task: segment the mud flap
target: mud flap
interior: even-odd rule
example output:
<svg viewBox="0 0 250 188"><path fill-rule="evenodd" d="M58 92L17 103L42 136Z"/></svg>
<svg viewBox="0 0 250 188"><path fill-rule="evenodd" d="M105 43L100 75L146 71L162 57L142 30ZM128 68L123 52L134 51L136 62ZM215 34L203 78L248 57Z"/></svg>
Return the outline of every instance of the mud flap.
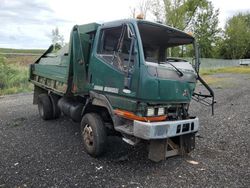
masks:
<svg viewBox="0 0 250 188"><path fill-rule="evenodd" d="M162 160L165 160L166 158L178 155L184 155L188 153L194 149L195 143L195 135L193 132L192 134L182 135L178 137L178 144L174 142L173 141L171 138L155 140L151 140L149 144L149 149L148 158L153 161L156 162L158 162Z"/></svg>

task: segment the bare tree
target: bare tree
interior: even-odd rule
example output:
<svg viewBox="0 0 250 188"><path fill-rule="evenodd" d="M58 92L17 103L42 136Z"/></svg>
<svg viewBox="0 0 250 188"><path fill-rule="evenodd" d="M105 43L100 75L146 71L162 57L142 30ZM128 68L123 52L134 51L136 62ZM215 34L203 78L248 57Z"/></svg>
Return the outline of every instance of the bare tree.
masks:
<svg viewBox="0 0 250 188"><path fill-rule="evenodd" d="M140 0L137 6L135 7L130 8L131 12L131 16L132 18L136 18L138 14L139 15L141 15L139 16L144 18L142 19L146 19L147 13L150 11L151 3L152 0Z"/></svg>
<svg viewBox="0 0 250 188"><path fill-rule="evenodd" d="M151 4L151 0L141 0L138 5L138 8L140 12L140 14L143 14L144 18L145 20L148 12L149 11L150 11Z"/></svg>
<svg viewBox="0 0 250 188"><path fill-rule="evenodd" d="M54 47L54 50L60 49L63 45L64 47L64 39L63 34L62 36L59 32L59 30L57 26L56 28L52 30L52 37L51 35L52 39L52 43Z"/></svg>
<svg viewBox="0 0 250 188"><path fill-rule="evenodd" d="M129 17L136 18L136 8L134 7L132 8L131 6L130 9L131 13L130 11L131 15L131 16Z"/></svg>
<svg viewBox="0 0 250 188"><path fill-rule="evenodd" d="M156 21L160 22L165 23L165 17L164 6L164 2L161 0L152 0L151 2L150 11L153 15L155 17L155 21Z"/></svg>

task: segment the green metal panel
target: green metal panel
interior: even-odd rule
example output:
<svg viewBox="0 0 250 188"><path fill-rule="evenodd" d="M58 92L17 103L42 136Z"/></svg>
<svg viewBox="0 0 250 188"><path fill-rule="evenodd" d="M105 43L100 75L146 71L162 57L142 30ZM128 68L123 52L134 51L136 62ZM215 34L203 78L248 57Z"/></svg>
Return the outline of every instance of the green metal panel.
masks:
<svg viewBox="0 0 250 188"><path fill-rule="evenodd" d="M154 103L189 103L191 99L192 93L193 95L193 90L195 86L195 82L190 82L190 80L186 80L162 79L158 77L154 77L150 75L147 71L146 66L141 66L141 80L139 93L138 98L142 100L142 101L146 101Z"/></svg>
<svg viewBox="0 0 250 188"><path fill-rule="evenodd" d="M91 78L91 83L89 83L89 89L98 91L107 95L111 103L114 108L119 108L131 111L136 111L137 105L135 105L134 101L155 104L185 103L189 103L192 95L195 84L193 81L189 80L162 79L158 77L153 77L148 74L146 66L144 64L144 57L142 44L139 32L136 21L134 19L129 23L132 23L137 38L136 45L136 52L138 60L134 71L132 77L132 82L131 93L127 94L123 92L124 86L124 80L125 74L117 70L111 65L100 58L96 52L101 28L98 31L96 36L92 58L90 59L89 74ZM112 22L102 26L103 28L114 27L123 23L127 23L128 19L124 21ZM118 93L112 93L105 91L105 87L109 87L117 89Z"/></svg>
<svg viewBox="0 0 250 188"><path fill-rule="evenodd" d="M142 22L157 25L164 28L170 28L170 27L164 25L143 20L133 20L138 41L138 51L140 58L140 82L138 85L139 89L138 90L137 97L138 101L154 104L158 104L181 103L189 103L195 86L194 82L189 80L181 81L173 79L162 79L158 77L153 77L149 74L145 65L145 61L144 57L142 40L141 39L139 30L137 26L137 22ZM174 28L171 28L172 29L182 33L188 36L187 34ZM184 92L188 94L186 97L184 94ZM167 70L166 73L167 75Z"/></svg>
<svg viewBox="0 0 250 188"><path fill-rule="evenodd" d="M94 90L98 92L106 94L111 103L114 108L126 109L131 111L135 111L136 107L136 96L138 88L139 80L139 72L140 74L139 65L139 59L138 55L136 57L132 78L130 92L128 93L124 92L124 83L125 73L119 70L103 59L97 54L97 50L98 40L100 33L101 27L97 32L96 36L93 50L93 54L90 59L89 69L88 72L90 80L89 87L90 90ZM135 50L136 54L138 54L137 45L138 47L137 41L135 45ZM122 24L119 22L116 24L112 24L112 27L117 26Z"/></svg>
<svg viewBox="0 0 250 188"><path fill-rule="evenodd" d="M72 92L80 94L88 93L87 82L87 72L89 61L89 56L91 53L91 48L92 42L90 39L90 34L96 31L96 30L99 25L100 24L93 23L74 27L71 33L71 37L70 42L71 40L70 47L70 59L71 63L73 66L73 83L74 87L73 87L75 91Z"/></svg>
<svg viewBox="0 0 250 188"><path fill-rule="evenodd" d="M136 98L129 98L122 96L118 95L106 94L106 96L112 105L115 110L115 108L122 109L129 111L136 112L137 106L138 106L137 104L138 100L137 102Z"/></svg>
<svg viewBox="0 0 250 188"><path fill-rule="evenodd" d="M45 77L45 78L49 78L53 80L61 81L62 82L67 83L68 75L67 77L68 68L69 67L65 66L49 65L35 64L33 74Z"/></svg>
<svg viewBox="0 0 250 188"><path fill-rule="evenodd" d="M79 32L79 33L83 34L86 33L95 32L100 25L100 24L94 22L92 23L80 25L77 25Z"/></svg>

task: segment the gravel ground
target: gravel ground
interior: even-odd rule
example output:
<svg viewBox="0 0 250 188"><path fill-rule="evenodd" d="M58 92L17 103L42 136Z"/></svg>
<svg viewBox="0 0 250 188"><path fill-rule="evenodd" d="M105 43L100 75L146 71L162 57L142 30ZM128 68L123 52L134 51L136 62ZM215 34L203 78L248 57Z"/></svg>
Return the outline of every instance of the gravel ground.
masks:
<svg viewBox="0 0 250 188"><path fill-rule="evenodd" d="M249 160L250 128L250 75L216 74L214 77L227 79L213 85L216 96L217 104L215 108L215 115L211 117L211 109L192 102L191 113L200 117L200 130L196 140L196 149L189 155L185 157L173 157L159 163L155 163L148 160L145 145L140 145L133 147L126 144L116 137L110 137L108 144L107 152L100 158L96 159L91 157L84 152L81 140L79 125L65 117L55 120L46 122L40 119L36 105L32 105L32 94L23 94L0 97L0 187L124 187L250 187L250 164ZM189 162L191 160L198 163L193 164Z"/></svg>

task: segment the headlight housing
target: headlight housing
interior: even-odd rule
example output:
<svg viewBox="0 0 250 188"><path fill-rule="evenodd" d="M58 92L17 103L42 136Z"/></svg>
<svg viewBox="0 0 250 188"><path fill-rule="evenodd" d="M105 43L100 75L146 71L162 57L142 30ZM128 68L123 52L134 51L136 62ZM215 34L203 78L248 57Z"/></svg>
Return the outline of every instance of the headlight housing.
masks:
<svg viewBox="0 0 250 188"><path fill-rule="evenodd" d="M146 116L160 116L165 115L166 111L165 113L165 108L163 107L148 107L146 112Z"/></svg>
<svg viewBox="0 0 250 188"><path fill-rule="evenodd" d="M148 108L147 111L147 116L154 116L155 114L155 109L153 108Z"/></svg>
<svg viewBox="0 0 250 188"><path fill-rule="evenodd" d="M158 113L159 117L160 115L164 115L165 113L165 109L163 107L159 107L158 109Z"/></svg>

